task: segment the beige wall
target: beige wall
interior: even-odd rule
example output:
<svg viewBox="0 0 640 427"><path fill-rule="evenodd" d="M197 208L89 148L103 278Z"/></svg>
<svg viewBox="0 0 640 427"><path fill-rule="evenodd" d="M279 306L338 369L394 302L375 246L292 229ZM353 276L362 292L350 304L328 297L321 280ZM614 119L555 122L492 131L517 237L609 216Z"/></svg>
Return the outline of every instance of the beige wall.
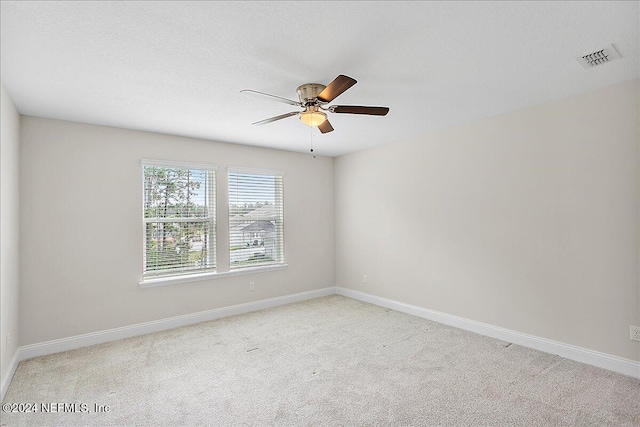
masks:
<svg viewBox="0 0 640 427"><path fill-rule="evenodd" d="M18 346L19 340L18 315L19 307L19 176L19 137L20 117L3 85L0 85L1 96L0 117L0 217L0 344L1 376L3 384L7 379L9 364ZM7 344L7 335L10 336Z"/></svg>
<svg viewBox="0 0 640 427"><path fill-rule="evenodd" d="M568 99L494 117L419 138L340 157L335 162L336 280L337 285L494 325L634 360L640 360L640 343L629 340L629 324L640 325L639 239L640 229L639 81L635 80ZM363 275L368 275L368 284L363 284Z"/></svg>
<svg viewBox="0 0 640 427"><path fill-rule="evenodd" d="M20 314L21 345L30 344L257 300L333 286L335 282L333 208L333 159L288 152L30 117L22 117L21 151L22 225L21 231L22 279ZM224 186L227 166L282 170L285 176L285 260L289 265L288 269L197 282L142 289L138 286L142 267L142 195L140 162L143 158L215 164L219 171L219 185ZM227 232L227 200L226 187L218 190L218 233L222 244ZM255 281L256 291L249 292L249 281ZM229 262L220 244L219 253Z"/></svg>

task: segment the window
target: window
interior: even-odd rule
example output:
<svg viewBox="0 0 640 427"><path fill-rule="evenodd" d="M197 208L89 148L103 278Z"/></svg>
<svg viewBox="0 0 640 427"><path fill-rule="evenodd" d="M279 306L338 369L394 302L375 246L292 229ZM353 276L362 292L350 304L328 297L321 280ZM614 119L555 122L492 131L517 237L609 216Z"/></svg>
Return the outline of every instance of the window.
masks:
<svg viewBox="0 0 640 427"><path fill-rule="evenodd" d="M253 266L284 263L284 226L283 203L283 174L279 172L256 171L237 169L230 169L228 177L229 191L229 217L230 269L234 269Z"/></svg>
<svg viewBox="0 0 640 427"><path fill-rule="evenodd" d="M215 166L195 165L146 160L143 163L143 181L144 261L143 280L161 277L202 273L214 271L215 265Z"/></svg>

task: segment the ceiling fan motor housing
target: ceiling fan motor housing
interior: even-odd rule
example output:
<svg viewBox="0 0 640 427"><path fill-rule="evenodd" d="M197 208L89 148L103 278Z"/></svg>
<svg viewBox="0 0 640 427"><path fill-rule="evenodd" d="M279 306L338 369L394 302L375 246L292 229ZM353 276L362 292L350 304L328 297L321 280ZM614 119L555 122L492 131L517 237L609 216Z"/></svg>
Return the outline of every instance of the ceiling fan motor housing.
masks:
<svg viewBox="0 0 640 427"><path fill-rule="evenodd" d="M304 106L314 105L318 105L319 101L317 100L317 96L324 90L326 86L321 84L315 83L308 83L299 86L296 90L300 101Z"/></svg>

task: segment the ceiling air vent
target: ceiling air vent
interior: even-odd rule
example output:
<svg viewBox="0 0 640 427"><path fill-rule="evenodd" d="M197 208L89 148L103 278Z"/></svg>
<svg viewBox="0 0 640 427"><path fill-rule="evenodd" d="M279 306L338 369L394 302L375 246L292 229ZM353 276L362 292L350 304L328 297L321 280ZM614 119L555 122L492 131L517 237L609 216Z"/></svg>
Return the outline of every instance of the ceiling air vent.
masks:
<svg viewBox="0 0 640 427"><path fill-rule="evenodd" d="M597 66L605 64L621 57L613 45L609 45L604 48L577 58L576 59L585 69L589 69Z"/></svg>

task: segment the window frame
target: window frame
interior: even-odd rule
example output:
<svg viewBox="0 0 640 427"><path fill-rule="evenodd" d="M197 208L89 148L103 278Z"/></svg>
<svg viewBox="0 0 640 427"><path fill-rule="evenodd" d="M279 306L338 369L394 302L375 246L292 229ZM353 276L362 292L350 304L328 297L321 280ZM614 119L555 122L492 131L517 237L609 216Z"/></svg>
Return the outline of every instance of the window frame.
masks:
<svg viewBox="0 0 640 427"><path fill-rule="evenodd" d="M147 159L141 159L142 196L141 212L142 222L142 278L139 284L144 287L155 286L154 283L165 283L183 281L201 280L216 273L218 267L217 258L217 201L218 181L217 172L217 165L188 162L181 162L165 160ZM159 274L147 272L147 223L158 222L156 217L151 219L145 217L145 167L162 167L170 169L185 169L207 171L208 179L210 186L208 198L210 202L207 206L209 213L208 220L200 220L195 218L190 220L186 217L173 218L169 220L159 222L178 223L190 223L203 222L208 224L209 235L207 253L210 267L206 268L189 270L165 270Z"/></svg>

